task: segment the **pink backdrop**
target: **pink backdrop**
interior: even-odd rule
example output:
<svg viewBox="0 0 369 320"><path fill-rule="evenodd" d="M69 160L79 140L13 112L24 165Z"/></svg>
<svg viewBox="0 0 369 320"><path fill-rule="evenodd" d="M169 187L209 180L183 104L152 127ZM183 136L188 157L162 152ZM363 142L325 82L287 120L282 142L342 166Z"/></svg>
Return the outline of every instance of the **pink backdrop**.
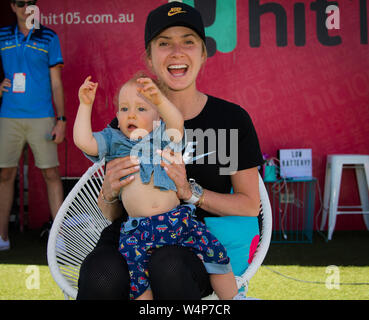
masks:
<svg viewBox="0 0 369 320"><path fill-rule="evenodd" d="M329 4L338 4L340 11L340 29L327 31L331 39L340 39L339 44L329 46L318 41L317 11L310 7L325 1L289 0L260 1L260 5L267 4L279 5L280 11L285 12L287 20L287 45L281 46L276 43L276 19L273 13L263 14L260 19L260 46L256 47L250 43L250 32L255 32L254 26L250 26L250 7L258 1L237 0L236 17L229 16L236 25L236 47L230 52L216 52L207 62L199 77L198 86L202 91L240 104L248 111L254 122L263 152L276 157L278 149L291 148L313 148L313 175L319 179L319 183L323 191L326 154L341 153L369 154L369 48L365 34L369 28L364 18L369 16L366 0L326 2ZM166 0L136 0L78 1L74 0L54 1L39 0L38 4L44 17L41 22L59 33L65 64L63 74L67 119L68 117L67 141L59 147L61 175L80 176L91 164L74 145L72 139L73 120L78 108L78 89L86 75L92 75L99 85L93 118L93 130L100 130L114 117L113 98L119 85L137 71L144 68L144 25L147 12ZM49 214L43 181L39 172L30 168L29 215L31 227L38 227L47 219ZM355 204L359 201L354 173L349 170L343 175L342 204ZM337 229L363 229L362 216L340 216L337 221ZM96 23L104 18L100 14L112 14L112 23ZM294 35L305 28L305 44L298 45L304 38ZM125 23L114 23L119 17L127 19ZM299 11L294 24L294 5ZM317 196L316 213L321 205ZM215 1L207 0L210 9ZM305 13L305 24L302 18L301 11ZM201 10L205 15L207 8L203 6Z"/></svg>

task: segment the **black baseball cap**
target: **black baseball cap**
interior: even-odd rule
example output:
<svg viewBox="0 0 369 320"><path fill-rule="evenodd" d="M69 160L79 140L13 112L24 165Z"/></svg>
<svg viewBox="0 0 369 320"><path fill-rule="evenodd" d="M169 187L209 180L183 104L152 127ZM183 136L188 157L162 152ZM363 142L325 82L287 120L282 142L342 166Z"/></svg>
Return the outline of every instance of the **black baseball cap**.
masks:
<svg viewBox="0 0 369 320"><path fill-rule="evenodd" d="M157 8L150 12L147 18L145 28L145 47L146 49L151 40L159 34L165 29L174 26L182 26L187 27L195 31L199 35L201 39L205 42L205 33L203 21L200 12L191 6L188 5L181 2L174 1L163 5Z"/></svg>

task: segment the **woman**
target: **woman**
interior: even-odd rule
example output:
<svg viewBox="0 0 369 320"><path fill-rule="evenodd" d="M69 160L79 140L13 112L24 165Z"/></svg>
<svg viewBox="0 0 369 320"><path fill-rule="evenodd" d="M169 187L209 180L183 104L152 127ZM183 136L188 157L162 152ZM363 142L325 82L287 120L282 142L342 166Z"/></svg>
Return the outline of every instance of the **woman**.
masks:
<svg viewBox="0 0 369 320"><path fill-rule="evenodd" d="M205 94L197 90L196 81L199 72L206 60L205 35L204 28L200 13L192 7L179 2L172 2L161 6L151 12L147 18L145 32L145 43L148 66L165 88L167 96L183 114L189 142L192 136L197 143L195 155L199 160L184 166L181 155L161 154L169 163L161 162L169 176L176 184L178 197L183 201L197 205L196 215L201 220L206 216L224 216L228 215L257 216L259 208L258 175L257 167L263 162L257 137L251 120L245 110L236 105ZM106 175L99 201L99 206L106 217L114 223L104 230L96 247L82 264L80 273L78 299L128 299L130 282L127 265L117 250L120 224L124 218L122 208L116 200L121 187L125 186L129 181L120 179L128 174L136 172L136 164L126 157L110 162L106 169ZM212 292L208 275L200 259L190 249L174 246L165 246L152 253L149 268L150 285L155 299L198 299ZM217 143L200 144L215 139ZM224 154L231 154L226 164ZM209 139L204 139L204 135L210 135ZM112 126L118 125L113 119ZM235 193L230 194L232 186Z"/></svg>

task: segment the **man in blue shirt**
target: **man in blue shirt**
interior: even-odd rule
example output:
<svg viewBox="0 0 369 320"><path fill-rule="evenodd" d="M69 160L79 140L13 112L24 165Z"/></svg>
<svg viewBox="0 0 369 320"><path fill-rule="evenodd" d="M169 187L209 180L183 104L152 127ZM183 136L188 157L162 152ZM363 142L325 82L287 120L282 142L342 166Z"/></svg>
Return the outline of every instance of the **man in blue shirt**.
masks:
<svg viewBox="0 0 369 320"><path fill-rule="evenodd" d="M50 29L43 26L29 28L30 14L25 12L28 6L35 5L36 1L25 1L11 0L11 7L17 18L17 24L0 28L0 55L4 72L5 78L0 84L0 96L2 100L0 108L0 238L0 250L5 250L10 248L8 237L8 222L14 194L14 183L17 171L18 162L25 144L28 143L33 152L36 166L41 169L47 187L47 191L52 218L55 218L56 214L64 199L62 185L58 169L57 145L64 140L66 123L66 119L64 115L64 94L61 76L61 69L63 62L58 35ZM56 109L54 113L53 101Z"/></svg>

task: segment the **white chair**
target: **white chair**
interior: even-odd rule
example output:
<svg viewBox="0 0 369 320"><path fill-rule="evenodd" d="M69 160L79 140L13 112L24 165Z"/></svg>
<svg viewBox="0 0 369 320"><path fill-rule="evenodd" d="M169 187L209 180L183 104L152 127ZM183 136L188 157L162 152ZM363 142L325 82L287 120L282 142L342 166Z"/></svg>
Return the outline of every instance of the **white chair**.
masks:
<svg viewBox="0 0 369 320"><path fill-rule="evenodd" d="M101 231L111 223L102 214L97 205L97 200L104 178L104 160L91 166L80 179L67 196L59 210L53 224L49 235L47 251L48 264L52 275L54 279L63 292L66 299L72 298L75 299L77 295L79 274L80 266L88 254L92 251L100 237Z"/></svg>
<svg viewBox="0 0 369 320"><path fill-rule="evenodd" d="M260 204L259 220L260 226L260 239L253 259L244 273L240 276L236 276L237 285L239 289L244 288L245 295L247 294L250 280L255 274L261 265L267 253L271 241L272 231L272 220L273 222L272 211L268 194L263 180L259 174L259 182ZM215 292L207 297L203 298L205 300L211 300L218 299Z"/></svg>
<svg viewBox="0 0 369 320"><path fill-rule="evenodd" d="M104 176L103 163L102 161L91 166L74 187L65 200L58 212L50 232L48 243L47 254L50 271L55 281L64 293L65 299L73 298L77 298L79 270L82 263L85 258L94 248L100 236L102 230L111 223L103 215L97 205L97 200L102 184ZM272 214L270 205L268 195L261 177L259 175L259 184L261 203L260 215L261 229L260 240L252 262L242 276L237 278L237 283L239 288L244 287L247 293L248 285L250 280L262 263L269 247L272 231ZM216 296L210 296L206 299L216 299Z"/></svg>
<svg viewBox="0 0 369 320"><path fill-rule="evenodd" d="M369 231L369 199L368 195L369 171L369 155L328 155L327 159L326 168L324 193L323 208L323 213L320 230L323 230L328 217L328 240L332 239L333 232L335 227L337 215L346 214L362 214L367 228ZM360 206L338 206L339 200L342 172L344 168L355 168L361 204ZM341 211L338 209L356 209L351 211L349 210Z"/></svg>

